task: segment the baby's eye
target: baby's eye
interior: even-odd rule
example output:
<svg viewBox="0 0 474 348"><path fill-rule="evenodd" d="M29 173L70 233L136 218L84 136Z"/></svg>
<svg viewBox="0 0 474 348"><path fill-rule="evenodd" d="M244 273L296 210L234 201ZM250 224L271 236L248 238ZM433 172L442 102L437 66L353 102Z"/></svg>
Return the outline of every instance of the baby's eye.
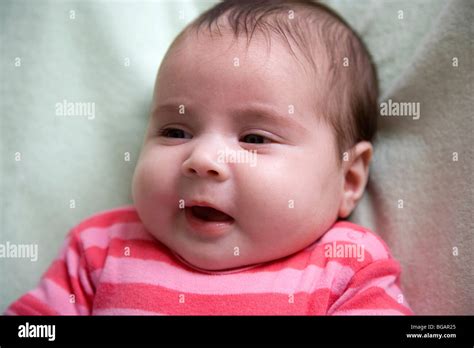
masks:
<svg viewBox="0 0 474 348"><path fill-rule="evenodd" d="M271 140L263 136L256 134L250 134L246 135L239 141L247 143L260 144L267 143L271 142Z"/></svg>
<svg viewBox="0 0 474 348"><path fill-rule="evenodd" d="M168 128L161 130L159 133L160 136L171 138L185 138L190 139L191 137L191 135L184 131L180 129L174 128Z"/></svg>

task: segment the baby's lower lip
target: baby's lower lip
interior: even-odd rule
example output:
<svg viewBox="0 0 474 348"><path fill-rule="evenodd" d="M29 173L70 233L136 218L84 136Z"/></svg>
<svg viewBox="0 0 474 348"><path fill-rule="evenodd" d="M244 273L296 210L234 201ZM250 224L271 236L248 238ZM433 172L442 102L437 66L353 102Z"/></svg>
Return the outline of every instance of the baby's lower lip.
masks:
<svg viewBox="0 0 474 348"><path fill-rule="evenodd" d="M214 238L219 237L225 234L231 227L234 223L234 220L226 221L207 221L197 218L192 212L190 208L186 207L184 210L186 221L191 230L201 236Z"/></svg>

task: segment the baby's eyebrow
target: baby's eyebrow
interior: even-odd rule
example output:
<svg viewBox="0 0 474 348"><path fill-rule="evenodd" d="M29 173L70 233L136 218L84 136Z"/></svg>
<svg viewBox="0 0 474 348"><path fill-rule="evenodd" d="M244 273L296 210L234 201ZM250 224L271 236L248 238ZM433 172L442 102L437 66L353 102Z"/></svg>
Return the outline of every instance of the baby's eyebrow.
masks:
<svg viewBox="0 0 474 348"><path fill-rule="evenodd" d="M186 106L183 104L168 103L164 104L161 104L156 106L152 111L152 115L155 116L161 112L167 112L174 113L178 114L180 110L180 106L183 111L186 110Z"/></svg>
<svg viewBox="0 0 474 348"><path fill-rule="evenodd" d="M306 132L306 128L296 119L296 114L291 114L287 108L287 116L280 111L273 107L263 104L258 104L254 105L250 105L234 109L231 113L232 114L239 119L242 118L254 120L256 119L261 120L265 122L277 123L283 126L296 128Z"/></svg>
<svg viewBox="0 0 474 348"><path fill-rule="evenodd" d="M275 123L284 127L290 127L295 128L301 131L307 131L307 128L302 125L297 119L296 113L289 113L290 107L287 110L287 115L272 106L265 104L250 104L241 107L233 108L230 112L231 117L233 117L235 121L251 121L256 120L264 122ZM180 107L182 108L183 112L192 114L196 111L190 104L165 103L156 106L152 113L155 116L161 112L165 112L178 115Z"/></svg>

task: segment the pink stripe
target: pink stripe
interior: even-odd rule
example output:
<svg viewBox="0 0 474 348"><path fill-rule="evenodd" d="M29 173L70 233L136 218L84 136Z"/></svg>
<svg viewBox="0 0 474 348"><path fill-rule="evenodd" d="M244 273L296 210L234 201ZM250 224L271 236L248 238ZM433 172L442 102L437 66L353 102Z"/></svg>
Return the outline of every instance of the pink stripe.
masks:
<svg viewBox="0 0 474 348"><path fill-rule="evenodd" d="M103 268L99 269L97 269L91 272L90 275L91 279L93 283L96 288L100 285L102 273L103 272Z"/></svg>
<svg viewBox="0 0 474 348"><path fill-rule="evenodd" d="M404 316L405 314L393 309L355 309L353 310L349 310L337 311L339 312L332 314L335 315L348 315L346 316L355 315L402 315Z"/></svg>
<svg viewBox="0 0 474 348"><path fill-rule="evenodd" d="M79 269L78 276L78 280L81 285L81 288L87 295L94 296L94 290L89 282L93 279L89 279L89 275L88 271L84 267L80 267Z"/></svg>
<svg viewBox="0 0 474 348"><path fill-rule="evenodd" d="M62 260L64 260L68 251L69 248L69 244L71 243L71 236L72 235L68 234L65 239L62 245L58 256L57 259Z"/></svg>
<svg viewBox="0 0 474 348"><path fill-rule="evenodd" d="M393 299L398 303L398 295L402 293L399 288L399 287L395 285L396 280L398 276L392 275L388 275L383 277L371 280L367 284L360 288L356 288L357 292L362 292L372 287L379 287L383 289L387 295ZM353 290L349 290L349 292Z"/></svg>
<svg viewBox="0 0 474 348"><path fill-rule="evenodd" d="M69 247L68 250L66 257L62 260L66 263L68 275L74 277L78 278L78 272L77 272L80 266L79 263L79 256L76 251L73 248Z"/></svg>
<svg viewBox="0 0 474 348"><path fill-rule="evenodd" d="M163 315L161 316L167 315L167 314L150 311L143 310L130 308L99 308L94 310L93 315L144 315L148 316L153 315Z"/></svg>
<svg viewBox="0 0 474 348"><path fill-rule="evenodd" d="M364 250L369 253L372 257L373 261L383 259L387 259L389 256L384 246L378 239L376 236L369 232L365 232L357 231L351 229L345 228L335 227L326 233L318 242L318 244L330 243L335 242L346 242L359 244L364 246Z"/></svg>
<svg viewBox="0 0 474 348"><path fill-rule="evenodd" d="M311 293L318 289L329 289L335 293L342 293L355 272L349 267L343 266L335 261L330 261L324 269L311 264L303 270L287 268L277 272L259 272L226 274L222 276L199 273L193 273L167 263L151 260L143 260L123 257L119 258L109 256L107 263L107 267L102 273L101 282L118 284L123 283L141 283L161 286L172 290L198 294L222 294L259 293L270 292L274 293L293 294L299 292Z"/></svg>
<svg viewBox="0 0 474 348"><path fill-rule="evenodd" d="M374 287L378 287L382 289L387 295L393 299L398 302L397 295L401 293L398 287L395 289L391 289L397 277L396 275L389 275L379 278L373 279L365 283L363 287L349 288L331 307L328 311L328 314L332 314L341 306L346 302L358 294L369 288Z"/></svg>
<svg viewBox="0 0 474 348"><path fill-rule="evenodd" d="M40 301L46 304L53 309L62 315L88 315L89 311L85 307L80 305L76 303L70 303L70 298L69 297L71 294L66 291L61 287L51 280L47 279L43 279L38 287L30 292L31 295Z"/></svg>
<svg viewBox="0 0 474 348"><path fill-rule="evenodd" d="M321 289L311 294L299 293L294 295L295 302L290 304L288 294L277 294L273 293L218 295L185 294L157 286L137 283L127 284L122 283L118 284L102 283L96 299L96 307L111 308L119 306L124 309L131 308L150 311L163 312L173 315L293 315L326 314L327 300L332 296L329 289Z"/></svg>
<svg viewBox="0 0 474 348"><path fill-rule="evenodd" d="M89 284L88 274L86 269L80 265L79 256L76 251L72 248L68 248L67 259L65 257L63 260L66 264L68 276L72 278L77 278L79 282L82 286L81 288L85 291L85 293L93 297L94 291Z"/></svg>
<svg viewBox="0 0 474 348"><path fill-rule="evenodd" d="M64 262L67 268L67 272L70 276L74 277L78 277L78 273L77 271L79 268L79 256L74 248L70 246L70 238L67 238L67 243L65 243L63 248L61 250L60 254L55 260Z"/></svg>
<svg viewBox="0 0 474 348"><path fill-rule="evenodd" d="M91 247L108 248L111 239L116 238L127 240L135 239L144 240L154 240L154 237L147 232L141 223L118 223L106 228L95 227L84 229L81 233L80 237L83 243L85 249Z"/></svg>

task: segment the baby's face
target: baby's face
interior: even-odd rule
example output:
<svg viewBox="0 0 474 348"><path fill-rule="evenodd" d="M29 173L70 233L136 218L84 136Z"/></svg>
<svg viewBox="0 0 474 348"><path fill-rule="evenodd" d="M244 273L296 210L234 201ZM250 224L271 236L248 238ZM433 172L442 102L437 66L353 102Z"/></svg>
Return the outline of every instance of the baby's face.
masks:
<svg viewBox="0 0 474 348"><path fill-rule="evenodd" d="M194 266L210 270L227 269L282 258L305 248L321 236L337 219L343 188L343 172L338 163L338 155L333 131L319 116L314 103L313 82L283 44L273 39L270 51L263 38L255 37L247 49L245 39L240 39L233 43L230 35L211 37L202 33L197 40L194 34L187 36L174 47L163 63L157 81L150 123L133 181L133 198L139 214L148 230L159 240ZM209 209L189 208L195 205L208 205L229 215L211 214Z"/></svg>

